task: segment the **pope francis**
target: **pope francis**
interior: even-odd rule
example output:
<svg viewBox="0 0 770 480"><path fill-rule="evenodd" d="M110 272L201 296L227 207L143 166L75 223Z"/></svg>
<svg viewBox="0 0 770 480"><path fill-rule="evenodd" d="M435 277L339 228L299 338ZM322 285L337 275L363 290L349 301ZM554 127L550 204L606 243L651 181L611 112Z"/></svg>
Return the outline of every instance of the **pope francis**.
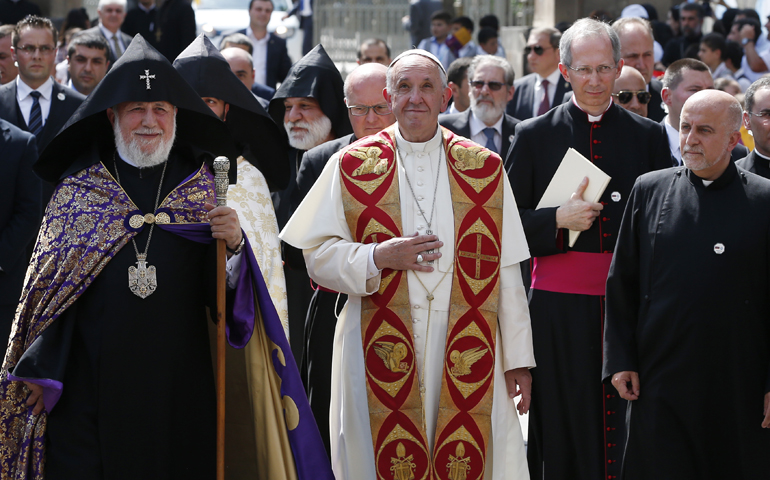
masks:
<svg viewBox="0 0 770 480"><path fill-rule="evenodd" d="M439 126L437 118L451 94L443 67L432 54L414 49L399 55L388 68L385 98L398 122L377 134L359 140L335 154L280 236L284 241L303 250L310 276L320 285L350 295L335 330L330 423L333 470L337 479L528 479L523 442L513 398L521 393L520 414L529 408L531 378L528 369L534 367L530 322L519 264L530 256L513 196L498 155Z"/></svg>

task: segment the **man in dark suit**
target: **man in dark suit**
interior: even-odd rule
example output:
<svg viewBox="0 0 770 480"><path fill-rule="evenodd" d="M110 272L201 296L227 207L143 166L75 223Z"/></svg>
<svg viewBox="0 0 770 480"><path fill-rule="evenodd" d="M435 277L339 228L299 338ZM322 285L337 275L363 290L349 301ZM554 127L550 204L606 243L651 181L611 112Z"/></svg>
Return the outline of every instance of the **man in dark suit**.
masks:
<svg viewBox="0 0 770 480"><path fill-rule="evenodd" d="M674 161L674 166L682 165L679 133L680 115L685 101L691 96L701 90L713 88L713 80L708 66L701 61L689 58L684 58L673 63L668 67L662 81L663 87L662 94L664 102L668 108L668 114L660 123L665 127L669 140L670 151ZM739 144L731 151L731 158L735 160L740 159L748 155L748 149L744 146Z"/></svg>
<svg viewBox="0 0 770 480"><path fill-rule="evenodd" d="M521 121L505 113L506 105L514 95L514 70L507 61L498 56L475 56L467 72L470 85L470 108L462 113L439 116L439 123L459 135L466 137L504 157L513 141L515 125Z"/></svg>
<svg viewBox="0 0 770 480"><path fill-rule="evenodd" d="M565 94L572 91L570 84L562 79L558 67L560 59L559 43L561 38L561 32L553 28L535 28L530 34L525 50L531 74L525 76L514 83L514 96L508 104L506 114L521 120L537 117L565 101Z"/></svg>
<svg viewBox="0 0 770 480"><path fill-rule="evenodd" d="M288 54L285 40L278 36L267 32L267 27L273 11L273 5L271 0L250 0L249 9L250 22L249 27L235 32L244 34L248 37L254 47L252 53L254 65L256 83L275 89L278 83L283 81L292 65L292 61Z"/></svg>
<svg viewBox="0 0 770 480"><path fill-rule="evenodd" d="M641 73L647 84L647 89L651 96L647 109L647 118L659 122L666 116L661 96L662 84L659 80L652 79L654 68L654 41L652 29L648 21L637 17L627 17L615 21L612 26L619 36L621 45L621 55L624 60L625 65L635 68Z"/></svg>
<svg viewBox="0 0 770 480"><path fill-rule="evenodd" d="M127 12L125 19L121 27L122 31L132 38L137 34L141 34L143 38L157 49L159 38L158 9L154 0L139 0L136 6Z"/></svg>
<svg viewBox="0 0 770 480"><path fill-rule="evenodd" d="M99 19L99 25L86 30L84 32L101 34L107 41L110 46L110 63L112 66L123 53L131 42L132 38L120 30L126 17L126 0L99 0L97 8L97 12Z"/></svg>
<svg viewBox="0 0 770 480"><path fill-rule="evenodd" d="M157 16L159 33L158 49L171 63L196 37L196 27L195 14L188 0L165 0L161 6Z"/></svg>
<svg viewBox="0 0 770 480"><path fill-rule="evenodd" d="M6 121L0 119L0 156L3 174L0 178L0 253L0 337L4 356L11 325L19 299L28 263L27 245L34 240L42 213L41 198L41 182L32 170L32 165L37 158L37 151L33 135L23 131Z"/></svg>
<svg viewBox="0 0 770 480"><path fill-rule="evenodd" d="M428 38L432 35L431 30L431 17L435 12L443 9L443 3L439 0L410 0L410 24L411 46L417 46L423 39Z"/></svg>
<svg viewBox="0 0 770 480"><path fill-rule="evenodd" d="M745 110L743 114L743 125L754 137L754 150L744 158L736 161L736 165L742 168L765 178L770 178L770 122L766 122L770 114L770 77L762 77L751 85L745 93Z"/></svg>
<svg viewBox="0 0 770 480"><path fill-rule="evenodd" d="M348 75L344 84L345 102L348 108L348 116L354 133L326 142L307 151L303 156L297 175L297 188L293 197L293 211L296 208L321 174L327 162L336 152L363 137L375 134L394 123L395 119L382 94L386 84L386 67L376 62L359 66ZM331 401L331 383L332 349L337 318L347 299L346 295L319 287L314 291L307 314L300 370L316 420L329 453L329 405Z"/></svg>
<svg viewBox="0 0 770 480"><path fill-rule="evenodd" d="M51 21L43 17L29 16L17 23L12 39L14 60L18 63L19 74L16 80L0 87L0 117L18 127L35 135L37 149L40 153L55 136L86 97L74 90L53 81L51 77L54 66L56 38L57 33ZM52 192L51 186L45 185L43 193L43 203L46 204Z"/></svg>

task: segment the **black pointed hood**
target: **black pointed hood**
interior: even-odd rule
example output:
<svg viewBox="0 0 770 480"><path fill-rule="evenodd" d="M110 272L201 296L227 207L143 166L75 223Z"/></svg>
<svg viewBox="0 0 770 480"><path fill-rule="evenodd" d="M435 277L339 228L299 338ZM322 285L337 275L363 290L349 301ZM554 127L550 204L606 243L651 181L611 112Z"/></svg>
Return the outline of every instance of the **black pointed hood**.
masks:
<svg viewBox="0 0 770 480"><path fill-rule="evenodd" d="M249 152L245 157L262 172L272 190L282 190L288 185L290 169L287 159L286 142L281 141L280 129L252 93L238 78L232 71L226 59L204 34L200 34L174 61L173 66L180 75L190 84L200 97L215 97L230 104L225 123L236 143L240 145L246 145Z"/></svg>
<svg viewBox="0 0 770 480"><path fill-rule="evenodd" d="M164 56L137 34L122 56L115 63L105 77L75 112L69 120L41 154L34 166L34 171L43 179L53 183L99 161L98 157L91 155L95 141L101 152L114 148L114 136L112 127L105 112L109 108L126 101L152 102L157 101L166 101L177 107L177 128L176 143L186 143L217 156L224 155L232 160L237 157L237 150L224 123L215 116L195 91L176 71ZM231 183L235 183L237 177L235 163L231 161L230 176Z"/></svg>
<svg viewBox="0 0 770 480"><path fill-rule="evenodd" d="M269 104L269 113L277 125L283 126L284 110L283 99L295 97L309 97L317 99L325 115L331 120L333 131L337 138L353 133L344 101L343 80L338 70L320 43L300 60L294 64ZM282 132L286 136L285 129L281 128Z"/></svg>

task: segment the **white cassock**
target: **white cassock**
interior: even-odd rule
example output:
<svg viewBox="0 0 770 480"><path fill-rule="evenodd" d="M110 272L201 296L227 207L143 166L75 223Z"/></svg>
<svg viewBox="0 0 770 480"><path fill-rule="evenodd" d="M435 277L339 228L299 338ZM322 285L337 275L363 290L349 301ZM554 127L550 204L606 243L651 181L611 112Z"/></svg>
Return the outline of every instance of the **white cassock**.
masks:
<svg viewBox="0 0 770 480"><path fill-rule="evenodd" d="M262 173L243 157L239 157L237 167L237 183L228 187L227 205L237 212L241 227L248 238L284 330L288 339L288 308L286 288L278 235L278 227L276 217L267 183Z"/></svg>
<svg viewBox="0 0 770 480"><path fill-rule="evenodd" d="M330 409L331 454L333 470L338 480L375 480L374 455L369 416L361 328L361 297L377 292L380 280L379 274L367 279L370 244L355 243L347 225L342 204L338 155L335 154L280 235L281 239L303 251L311 278L323 286L350 295L336 326L332 365L332 399ZM416 196L429 222L435 189L437 198L431 228L444 244L433 273L417 273L427 289L432 289L440 282L431 303L430 325L428 329L428 303L425 290L411 270L408 274L408 285L412 316L416 362L420 379L425 378L425 410L427 435L432 454L441 386L452 280L454 261L454 220L447 167L442 149L440 128L430 142L410 143L403 139L396 127L396 142L406 159L399 158L398 170L403 234L425 233L429 226L416 205L405 176L409 177ZM529 478L521 430L514 402L508 396L503 372L514 368L535 366L529 312L518 263L530 257L528 247L509 182L504 174L504 197L499 306L491 434L485 480L516 480Z"/></svg>

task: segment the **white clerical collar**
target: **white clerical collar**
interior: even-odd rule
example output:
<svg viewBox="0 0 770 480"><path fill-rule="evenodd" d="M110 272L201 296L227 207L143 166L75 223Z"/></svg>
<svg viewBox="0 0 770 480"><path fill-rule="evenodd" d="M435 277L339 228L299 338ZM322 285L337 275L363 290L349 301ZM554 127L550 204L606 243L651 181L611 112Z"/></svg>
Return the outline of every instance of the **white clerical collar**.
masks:
<svg viewBox="0 0 770 480"><path fill-rule="evenodd" d="M137 6L142 10L147 13L150 13L153 9L157 8L155 6L155 4L153 4L148 8L143 5L144 4L138 3Z"/></svg>
<svg viewBox="0 0 770 480"><path fill-rule="evenodd" d="M561 75L560 69L556 68L553 72L546 77L543 77L537 74L538 79L537 81L536 88L540 88L543 80L547 80L549 83L549 85L556 85Z"/></svg>
<svg viewBox="0 0 770 480"><path fill-rule="evenodd" d="M397 146L400 149L406 154L420 152L429 152L439 148L442 140L441 129L437 124L436 135L426 142L419 143L415 142L410 142L403 138L401 134L400 129L397 122L395 131Z"/></svg>
<svg viewBox="0 0 770 480"><path fill-rule="evenodd" d="M754 151L756 155L766 160L770 160L770 156L768 156L761 154L755 147Z"/></svg>
<svg viewBox="0 0 770 480"><path fill-rule="evenodd" d="M587 112L582 108L578 104L576 100L574 93L572 99L573 104L579 109L585 113L588 117L588 121L593 123L594 122L598 122L602 119L604 114L609 110L613 103L612 97L610 97L610 100L605 110L602 114L598 116L594 116Z"/></svg>
<svg viewBox="0 0 770 480"><path fill-rule="evenodd" d="M484 123L475 115L471 108L470 121L470 129L471 137L475 136L483 130L487 128L493 128L496 132L502 136L502 125L504 113L500 117L496 123L490 127L489 127Z"/></svg>
<svg viewBox="0 0 770 480"><path fill-rule="evenodd" d="M16 76L17 86L17 98L20 100L24 100L33 90L37 90L43 98L49 101L51 100L53 85L53 81L51 77L48 78L45 83L38 88L37 89L33 89L29 86L22 80L20 76Z"/></svg>

